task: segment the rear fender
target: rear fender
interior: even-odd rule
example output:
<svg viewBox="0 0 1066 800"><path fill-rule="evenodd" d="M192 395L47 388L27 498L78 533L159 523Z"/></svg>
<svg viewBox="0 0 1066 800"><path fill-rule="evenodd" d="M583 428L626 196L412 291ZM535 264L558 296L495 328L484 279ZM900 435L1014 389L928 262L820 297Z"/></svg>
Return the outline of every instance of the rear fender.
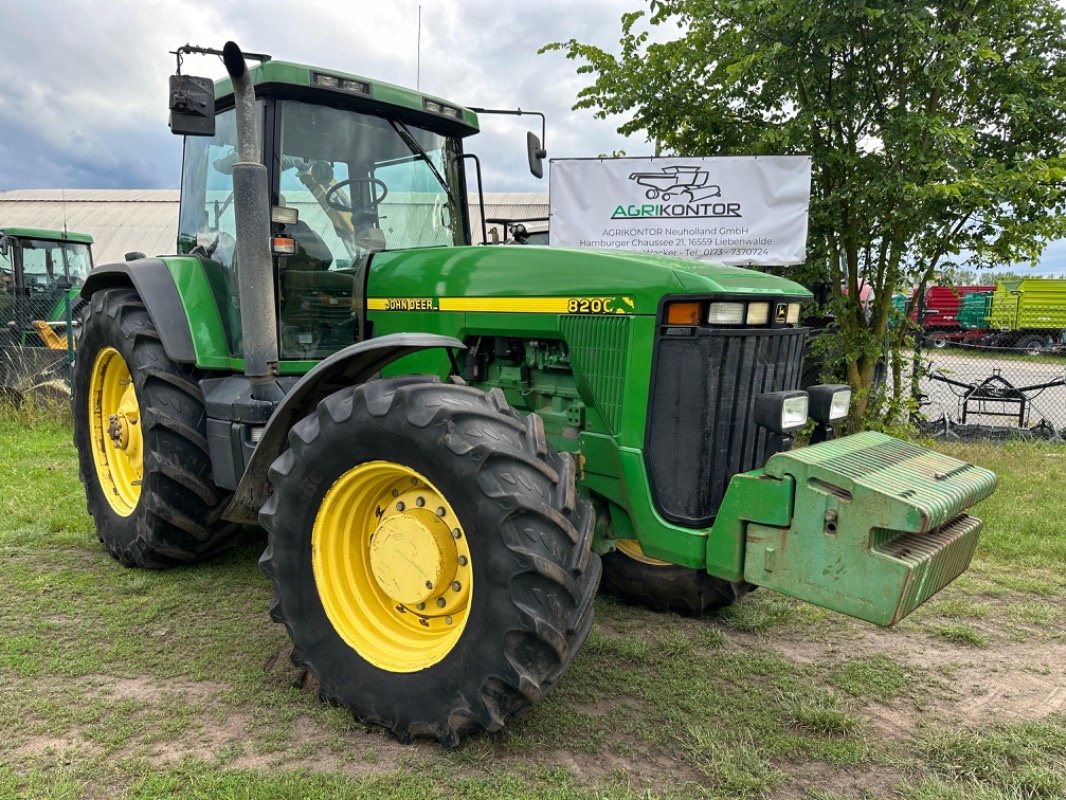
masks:
<svg viewBox="0 0 1066 800"><path fill-rule="evenodd" d="M466 350L465 345L453 338L442 335L399 333L380 337L349 346L322 361L297 382L273 411L230 503L223 515L227 520L248 524L258 524L258 512L268 495L268 469L286 447L288 434L294 424L315 409L320 401L333 392L374 379L384 367L404 357L426 349L441 348L452 350Z"/></svg>
<svg viewBox="0 0 1066 800"><path fill-rule="evenodd" d="M162 260L154 258L146 258L124 263L102 265L93 269L81 290L81 297L87 302L95 292L116 287L132 287L139 295L160 337L167 356L176 363L196 363L196 355L188 322L180 294L172 276Z"/></svg>

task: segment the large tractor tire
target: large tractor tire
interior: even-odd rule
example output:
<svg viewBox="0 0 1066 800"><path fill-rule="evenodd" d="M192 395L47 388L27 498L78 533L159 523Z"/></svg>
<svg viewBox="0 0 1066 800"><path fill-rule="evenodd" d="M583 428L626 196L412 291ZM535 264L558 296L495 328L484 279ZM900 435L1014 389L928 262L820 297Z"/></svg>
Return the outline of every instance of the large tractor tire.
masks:
<svg viewBox="0 0 1066 800"><path fill-rule="evenodd" d="M401 741L428 735L451 747L470 731L495 730L539 701L561 677L589 632L601 567L599 557L590 551L593 523L592 507L576 495L574 461L549 448L538 416L521 417L507 405L502 394L424 380L388 379L348 388L330 395L289 433L289 448L270 467L272 493L259 514L270 540L259 564L276 589L272 618L285 624L293 644L292 661L317 677L321 699L348 708L360 720L385 726Z"/></svg>
<svg viewBox="0 0 1066 800"><path fill-rule="evenodd" d="M127 566L162 568L204 559L229 546L240 528L219 519L228 494L214 486L205 430L206 416L196 370L170 361L142 301L132 289L116 288L95 293L86 312L76 354L74 401L75 443L78 449L80 474L86 489L88 507L100 539L115 558Z"/></svg>
<svg viewBox="0 0 1066 800"><path fill-rule="evenodd" d="M617 549L603 557L603 570L602 589L632 604L641 605L660 612L672 611L691 616L699 616L709 611L730 605L750 588L742 582L731 582L711 576L703 570L684 567L653 559L645 555L636 539L619 540Z"/></svg>

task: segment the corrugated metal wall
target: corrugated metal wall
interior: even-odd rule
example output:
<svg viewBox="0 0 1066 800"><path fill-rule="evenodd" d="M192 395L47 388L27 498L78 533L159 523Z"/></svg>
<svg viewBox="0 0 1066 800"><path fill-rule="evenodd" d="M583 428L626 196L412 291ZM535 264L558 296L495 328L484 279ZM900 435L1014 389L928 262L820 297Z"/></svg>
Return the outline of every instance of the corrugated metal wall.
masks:
<svg viewBox="0 0 1066 800"><path fill-rule="evenodd" d="M28 189L0 192L0 226L25 226L88 233L94 237L94 260L97 265L122 261L126 252L140 251L150 255L172 254L175 249L178 215L178 190L142 190ZM523 218L548 216L548 199L546 194L526 193L494 193L485 195L486 218ZM475 197L472 197L471 224L474 244L482 242L480 216Z"/></svg>

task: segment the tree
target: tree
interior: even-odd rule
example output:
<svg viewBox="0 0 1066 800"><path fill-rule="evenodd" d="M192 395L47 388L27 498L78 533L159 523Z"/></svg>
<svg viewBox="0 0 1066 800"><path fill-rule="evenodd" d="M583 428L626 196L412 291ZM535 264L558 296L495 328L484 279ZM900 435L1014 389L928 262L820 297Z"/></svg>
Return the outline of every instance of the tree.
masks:
<svg viewBox="0 0 1066 800"><path fill-rule="evenodd" d="M874 370L887 338L894 339L895 404L889 414L901 411L901 345L907 326L889 325L894 291L915 284L921 294L947 259L957 269L976 269L1037 258L1048 240L1066 235L1066 85L1064 12L1051 0L952 0L936 3L907 0L650 0L650 13L636 11L623 15L619 55L573 39L545 46L581 62L577 73L595 76L592 84L579 92L575 107L630 117L618 130L626 134L642 132L666 155L810 153L813 163L808 263L831 287L849 381L858 391L854 418L865 417ZM873 288L874 299L868 315L858 297L863 280Z"/></svg>

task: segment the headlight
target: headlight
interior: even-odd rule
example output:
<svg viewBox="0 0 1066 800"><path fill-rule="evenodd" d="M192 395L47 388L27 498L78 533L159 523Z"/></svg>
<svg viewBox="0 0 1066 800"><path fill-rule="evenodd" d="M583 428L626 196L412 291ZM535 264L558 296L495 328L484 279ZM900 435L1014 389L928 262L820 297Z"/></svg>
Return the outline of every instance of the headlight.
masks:
<svg viewBox="0 0 1066 800"><path fill-rule="evenodd" d="M720 325L739 325L743 323L745 314L745 303L719 302L715 302L710 304L708 315L708 323Z"/></svg>
<svg viewBox="0 0 1066 800"><path fill-rule="evenodd" d="M755 397L754 412L756 424L779 434L786 434L802 428L808 420L808 394L803 391L782 391L762 394Z"/></svg>
<svg viewBox="0 0 1066 800"><path fill-rule="evenodd" d="M769 321L769 303L750 303L747 308L746 321L746 325L766 325Z"/></svg>
<svg viewBox="0 0 1066 800"><path fill-rule="evenodd" d="M809 406L810 417L820 423L830 423L842 420L848 416L852 394L851 386L846 385L824 384L808 387L807 391L810 399Z"/></svg>

